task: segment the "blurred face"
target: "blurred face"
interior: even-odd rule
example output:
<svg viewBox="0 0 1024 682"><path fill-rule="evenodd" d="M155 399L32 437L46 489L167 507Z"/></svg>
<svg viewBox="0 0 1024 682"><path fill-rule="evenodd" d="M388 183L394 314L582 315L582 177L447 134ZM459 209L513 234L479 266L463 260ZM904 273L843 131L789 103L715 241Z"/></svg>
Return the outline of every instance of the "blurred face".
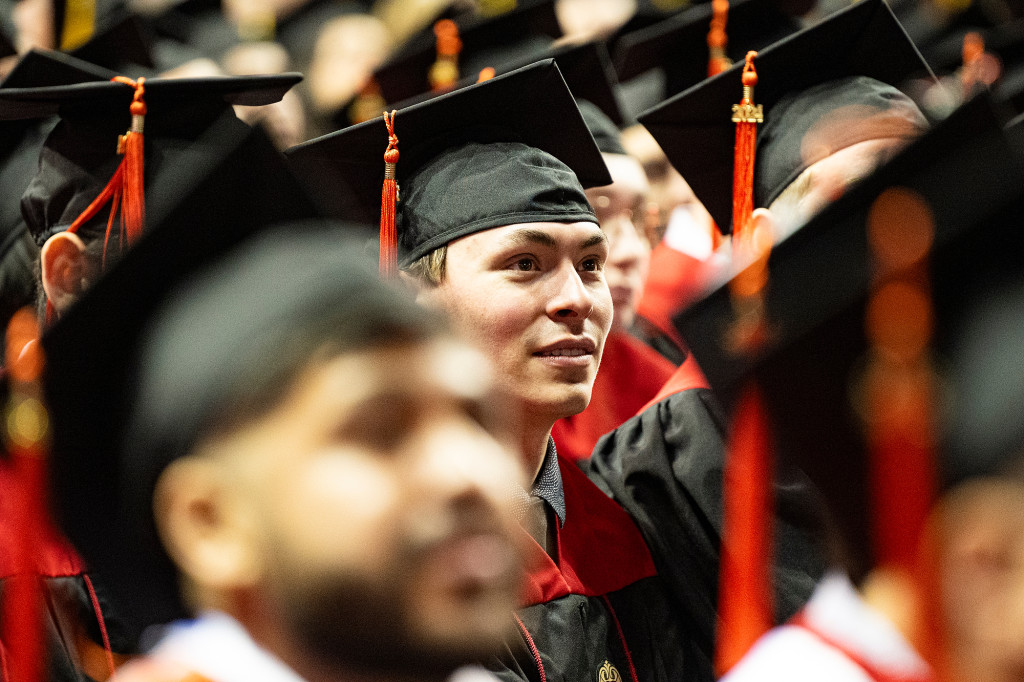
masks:
<svg viewBox="0 0 1024 682"><path fill-rule="evenodd" d="M951 496L941 509L941 573L944 611L946 615L953 679L1005 682L1024 680L1024 523L1024 484L1006 479L991 479L967 484Z"/></svg>
<svg viewBox="0 0 1024 682"><path fill-rule="evenodd" d="M479 656L491 655L504 636L518 597L519 561L513 539L516 526L504 490L522 476L510 451L496 438L488 415L493 403L489 366L479 354L451 341L438 341L427 345L380 348L345 354L307 370L281 405L259 422L210 443L203 453L221 464L234 495L224 509L237 509L239 533L247 536L256 569L255 595L266 605L266 621L283 625L298 652L275 651L300 672L309 672L310 661L321 671L365 669L439 674Z"/></svg>
<svg viewBox="0 0 1024 682"><path fill-rule="evenodd" d="M624 331L632 324L649 268L651 246L647 232L648 212L647 194L649 187L640 163L631 157L620 154L602 154L613 180L611 185L587 190L586 194L608 239L609 253L605 273L614 306L613 328L617 331Z"/></svg>
<svg viewBox="0 0 1024 682"><path fill-rule="evenodd" d="M444 309L460 331L486 353L495 366L498 384L515 400L524 418L538 425L580 412L587 406L612 317L612 303L604 273L609 247L603 231L594 223L530 223L490 229L458 239L448 245L446 275L441 284L422 293L421 300Z"/></svg>
<svg viewBox="0 0 1024 682"><path fill-rule="evenodd" d="M861 142L842 149L810 165L769 207L774 220L776 242L791 234L828 205L839 198L848 188L866 177L906 146L907 140L903 138L884 138Z"/></svg>

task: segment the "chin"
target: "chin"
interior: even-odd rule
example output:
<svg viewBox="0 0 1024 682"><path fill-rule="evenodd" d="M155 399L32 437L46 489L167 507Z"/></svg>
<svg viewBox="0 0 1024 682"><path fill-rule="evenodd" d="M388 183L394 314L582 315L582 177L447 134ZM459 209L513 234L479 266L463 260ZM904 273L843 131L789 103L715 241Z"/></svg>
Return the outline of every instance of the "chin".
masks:
<svg viewBox="0 0 1024 682"><path fill-rule="evenodd" d="M419 630L418 647L424 653L432 652L436 659L455 667L469 663L479 662L498 655L512 632L512 615L517 604L514 599L488 599L483 603L468 604L446 609L432 609L430 614L422 620Z"/></svg>
<svg viewBox="0 0 1024 682"><path fill-rule="evenodd" d="M568 390L563 392L556 400L552 400L550 412L554 415L556 420L561 418L574 416L584 411L590 403L591 395L591 385L584 388L580 388L576 390Z"/></svg>

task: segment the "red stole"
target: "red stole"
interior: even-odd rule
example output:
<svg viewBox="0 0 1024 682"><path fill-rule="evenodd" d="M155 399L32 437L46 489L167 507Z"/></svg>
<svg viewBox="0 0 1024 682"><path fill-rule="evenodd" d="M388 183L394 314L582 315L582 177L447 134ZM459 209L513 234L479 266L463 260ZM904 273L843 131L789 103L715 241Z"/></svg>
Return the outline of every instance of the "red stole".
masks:
<svg viewBox="0 0 1024 682"><path fill-rule="evenodd" d="M527 548L527 573L522 600L523 607L547 602L573 593L589 597L604 595L626 587L640 580L657 574L652 557L638 529L625 510L605 494L573 463L558 456L567 508L565 523L557 530L558 565L551 559L539 544L523 531Z"/></svg>

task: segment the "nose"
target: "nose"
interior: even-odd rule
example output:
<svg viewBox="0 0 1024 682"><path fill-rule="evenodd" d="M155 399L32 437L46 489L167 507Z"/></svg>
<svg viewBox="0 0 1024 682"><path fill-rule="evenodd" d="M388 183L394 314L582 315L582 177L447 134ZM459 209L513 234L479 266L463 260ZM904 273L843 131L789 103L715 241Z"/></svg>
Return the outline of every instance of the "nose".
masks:
<svg viewBox="0 0 1024 682"><path fill-rule="evenodd" d="M574 319L585 320L590 316L594 309L595 302L593 294L588 287L582 280L574 265L569 262L565 262L552 274L551 281L552 290L547 303L547 313L552 319L563 320L570 320Z"/></svg>
<svg viewBox="0 0 1024 682"><path fill-rule="evenodd" d="M614 235L610 238L608 265L624 269L633 267L639 263L644 251L644 242L632 221L627 215L621 215L614 219L618 222L614 230L608 230L609 234Z"/></svg>

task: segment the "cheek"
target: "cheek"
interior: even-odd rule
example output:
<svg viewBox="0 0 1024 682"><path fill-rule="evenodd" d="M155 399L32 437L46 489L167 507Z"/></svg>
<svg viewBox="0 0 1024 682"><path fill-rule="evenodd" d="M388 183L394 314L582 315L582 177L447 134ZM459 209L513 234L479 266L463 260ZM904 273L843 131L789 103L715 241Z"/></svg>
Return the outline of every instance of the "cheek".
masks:
<svg viewBox="0 0 1024 682"><path fill-rule="evenodd" d="M283 473L279 478L280 482L272 494L281 501L271 522L278 530L277 535L292 548L300 559L318 565L352 566L359 565L380 565L388 557L390 540L394 536L401 502L398 481L388 470L368 457L336 455L320 457L299 468Z"/></svg>
<svg viewBox="0 0 1024 682"><path fill-rule="evenodd" d="M461 335L472 341L493 360L499 360L502 355L510 354L517 355L524 342L524 335L538 316L531 302L520 289L507 287L501 281L481 281L471 285L449 286L444 295L444 307Z"/></svg>

